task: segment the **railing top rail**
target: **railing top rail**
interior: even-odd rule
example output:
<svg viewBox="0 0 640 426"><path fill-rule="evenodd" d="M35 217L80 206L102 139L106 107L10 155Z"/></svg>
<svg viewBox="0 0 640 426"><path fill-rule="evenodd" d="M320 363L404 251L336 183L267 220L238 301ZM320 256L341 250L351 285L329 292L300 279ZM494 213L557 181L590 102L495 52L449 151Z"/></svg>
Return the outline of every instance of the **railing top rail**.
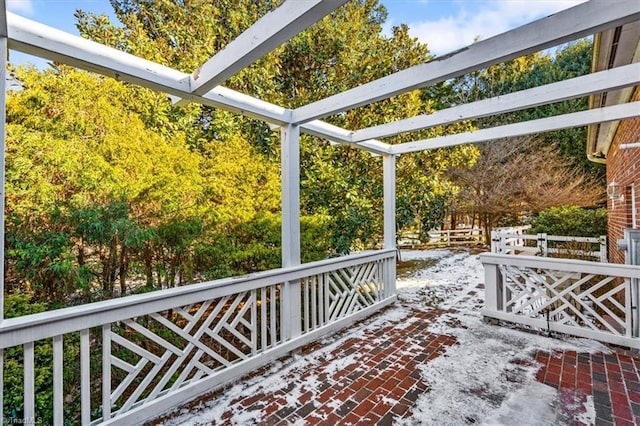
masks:
<svg viewBox="0 0 640 426"><path fill-rule="evenodd" d="M544 234L546 240L550 241L573 242L584 242L599 243L602 241L602 237L589 237L567 236L560 236L554 235ZM514 238L526 240L534 240L538 239L538 234L517 234L513 233L499 232L498 236L505 239Z"/></svg>
<svg viewBox="0 0 640 426"><path fill-rule="evenodd" d="M537 240L538 236L533 234L524 234L504 233L500 233L498 234L501 238L508 239L514 239L533 240Z"/></svg>
<svg viewBox="0 0 640 426"><path fill-rule="evenodd" d="M255 289L265 286L303 278L314 275L367 262L394 258L396 253L395 249L374 250L337 258L332 258L291 267L275 269L262 272L201 283L129 296L4 320L0 324L0 349L27 342L98 326L108 323L199 302L205 300Z"/></svg>
<svg viewBox="0 0 640 426"><path fill-rule="evenodd" d="M602 238L598 237L584 237L570 236L566 236L546 235L546 239L550 241L573 242L581 242L600 243Z"/></svg>
<svg viewBox="0 0 640 426"><path fill-rule="evenodd" d="M552 269L573 272L579 272L602 275L607 275L628 278L640 278L640 266L594 262L581 260L552 258L531 256L517 256L489 253L484 253L480 255L481 263L486 264L505 265L522 267L541 268Z"/></svg>

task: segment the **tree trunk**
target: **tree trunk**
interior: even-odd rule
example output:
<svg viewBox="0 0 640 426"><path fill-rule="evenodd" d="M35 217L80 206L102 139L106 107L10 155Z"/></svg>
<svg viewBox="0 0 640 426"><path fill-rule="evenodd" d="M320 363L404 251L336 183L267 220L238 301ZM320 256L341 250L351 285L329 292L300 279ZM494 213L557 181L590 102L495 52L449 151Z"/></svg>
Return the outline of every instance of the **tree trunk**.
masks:
<svg viewBox="0 0 640 426"><path fill-rule="evenodd" d="M146 286L149 288L153 288L154 284L153 279L153 254L149 244L145 243L143 252L144 264L144 268L146 280Z"/></svg>
<svg viewBox="0 0 640 426"><path fill-rule="evenodd" d="M122 245L120 253L119 270L120 291L122 296L126 295L126 291L127 265L127 251L126 246Z"/></svg>
<svg viewBox="0 0 640 426"><path fill-rule="evenodd" d="M488 215L484 215L484 216L481 221L482 223L484 236L485 244L490 246L491 244L491 232L493 228L494 221L492 216Z"/></svg>

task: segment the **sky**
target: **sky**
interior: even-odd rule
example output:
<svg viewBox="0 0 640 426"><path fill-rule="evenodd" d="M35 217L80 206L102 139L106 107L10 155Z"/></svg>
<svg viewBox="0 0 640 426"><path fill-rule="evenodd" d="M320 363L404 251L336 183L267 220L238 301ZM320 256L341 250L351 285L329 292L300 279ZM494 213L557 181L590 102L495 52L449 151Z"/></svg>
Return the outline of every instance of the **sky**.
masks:
<svg viewBox="0 0 640 426"><path fill-rule="evenodd" d="M405 23L409 26L411 35L428 44L432 54L442 55L473 43L477 39L485 39L508 30L581 3L586 0L381 0L388 10L388 19L384 30L389 32L392 27ZM7 0L7 7L10 11L33 20L76 34L74 12L78 9L99 14L105 13L113 17L111 7L108 0ZM26 57L12 52L11 62L24 62Z"/></svg>

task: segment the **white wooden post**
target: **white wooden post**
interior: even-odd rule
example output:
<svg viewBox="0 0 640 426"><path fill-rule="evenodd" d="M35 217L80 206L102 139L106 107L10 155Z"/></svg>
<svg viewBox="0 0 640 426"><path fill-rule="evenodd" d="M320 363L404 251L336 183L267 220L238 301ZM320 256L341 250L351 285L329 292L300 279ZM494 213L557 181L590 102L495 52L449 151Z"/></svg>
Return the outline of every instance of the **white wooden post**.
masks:
<svg viewBox="0 0 640 426"><path fill-rule="evenodd" d="M281 170L282 212L281 238L282 266L287 267L300 265L301 261L300 248L300 155L299 141L300 129L298 125L288 125L281 128ZM285 282L282 294L283 339L287 340L301 335L301 289L299 280Z"/></svg>
<svg viewBox="0 0 640 426"><path fill-rule="evenodd" d="M639 286L640 284L640 280L636 278L632 278L628 281L629 291L625 295L625 297L629 297L630 302L628 303L630 310L629 314L631 321L631 329L633 337L640 337L640 290Z"/></svg>
<svg viewBox="0 0 640 426"><path fill-rule="evenodd" d="M625 336L630 338L635 334L633 318L633 304L631 287L633 284L633 280L627 279L625 282L624 289L625 311Z"/></svg>
<svg viewBox="0 0 640 426"><path fill-rule="evenodd" d="M35 346L34 342L28 342L23 345L24 356L24 360L23 405L24 403L23 416L24 424L31 424L35 418L35 371L34 350Z"/></svg>
<svg viewBox="0 0 640 426"><path fill-rule="evenodd" d="M501 274L499 270L499 266L496 264L483 264L485 275L485 309L492 311L498 311L502 309L502 291L503 293L501 278Z"/></svg>
<svg viewBox="0 0 640 426"><path fill-rule="evenodd" d="M394 155L383 155L383 183L384 205L384 242L383 246L385 249L396 248L396 211L395 168L396 159ZM390 261L387 270L387 275L385 278L385 296L390 297L396 293L396 265L394 260Z"/></svg>
<svg viewBox="0 0 640 426"><path fill-rule="evenodd" d="M90 382L90 338L89 329L80 330L80 361L81 381L80 385L81 399L81 417L80 422L82 426L89 426L91 421L91 400L90 395L91 391Z"/></svg>
<svg viewBox="0 0 640 426"><path fill-rule="evenodd" d="M102 422L105 422L111 418L111 370L111 324L109 323L102 326L102 391Z"/></svg>
<svg viewBox="0 0 640 426"><path fill-rule="evenodd" d="M63 341L63 335L53 336L53 370L54 374L53 379L53 423L56 425L64 425L63 395L63 371L64 367L63 352L64 348Z"/></svg>
<svg viewBox="0 0 640 426"><path fill-rule="evenodd" d="M491 230L491 252L494 253L498 253L500 252L499 248L500 238L498 232L494 230Z"/></svg>
<svg viewBox="0 0 640 426"><path fill-rule="evenodd" d="M0 323L2 323L4 316L4 235L5 189L5 144L6 132L5 126L6 88L6 71L8 48L6 33L0 37ZM3 391L4 385L3 369L4 369L3 349L0 349L0 421L4 421L4 415L3 411L4 399ZM6 29L6 22L3 23Z"/></svg>

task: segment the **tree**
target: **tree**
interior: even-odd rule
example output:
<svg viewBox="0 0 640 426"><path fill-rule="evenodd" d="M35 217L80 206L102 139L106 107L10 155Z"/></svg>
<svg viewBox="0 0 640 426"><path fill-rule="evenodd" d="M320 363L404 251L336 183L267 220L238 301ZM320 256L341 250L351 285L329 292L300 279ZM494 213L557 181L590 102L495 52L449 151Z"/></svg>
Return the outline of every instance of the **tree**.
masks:
<svg viewBox="0 0 640 426"><path fill-rule="evenodd" d="M591 39L583 39L563 46L553 53L536 53L489 67L454 80L452 84L453 89L448 95L450 104L473 101L502 95L589 74L591 70L592 44ZM586 127L560 130L539 135L538 139L546 144L554 144L559 148L560 152L570 165L576 167L587 175L595 175L604 183L604 167L587 159L584 144L586 137ZM476 120L476 125L481 128L553 116L588 109L588 97L583 97L514 112L487 117ZM447 92L441 92L446 98Z"/></svg>
<svg viewBox="0 0 640 426"><path fill-rule="evenodd" d="M133 278L131 264L137 260L145 243L153 237L153 228L177 216L186 218L199 213L199 206L205 203L199 157L188 150L178 134L170 141L147 130L137 115L126 108L130 93L123 83L64 67L41 72L30 67L13 70L23 89L10 92L7 101L7 252L9 289L26 289L38 300L58 306L77 301L90 301L99 290L101 297L112 297L116 292L115 284L120 283L118 293L125 293L127 279Z"/></svg>
<svg viewBox="0 0 640 426"><path fill-rule="evenodd" d="M559 206L543 210L533 218L531 232L534 233L545 233L553 235L564 235L582 237L598 237L607 233L607 208L587 209L569 205Z"/></svg>
<svg viewBox="0 0 640 426"><path fill-rule="evenodd" d="M568 167L557 148L547 145L542 146L538 140L521 138L488 142L480 145L480 155L473 166L469 168L454 168L449 172L451 177L463 190L461 207L480 216L488 243L491 229L506 218L534 214L549 207L567 204L582 206L592 206L603 201L603 192L595 179L589 179L574 167Z"/></svg>
<svg viewBox="0 0 640 426"><path fill-rule="evenodd" d="M428 46L409 36L408 26L395 27L389 37L382 31L387 12L378 0L360 0L349 2L226 82L226 86L277 104L294 108L429 60ZM242 30L279 3L269 1L245 0L238 2L186 2L122 0L111 2L123 26L115 26L106 18L78 12L80 32L85 36L190 73L224 47ZM328 228L335 253L343 253L355 248L378 244L381 235L382 212L380 207L382 164L364 152L350 148L334 147L315 137L303 136L301 142L301 209L304 214L332 218ZM145 121L150 128L180 128L187 136L187 144L207 156L211 155L212 140L222 145L239 136L248 141L271 161L277 160L279 149L278 134L270 131L265 124L207 107L194 105L185 110L172 107L156 108L152 113L136 105L136 110L144 116L153 118ZM407 210L426 217L425 208L441 197L447 186L441 184L446 164L457 164L461 159L467 161L472 150L465 148L446 149L447 155L417 154L421 161L405 161L399 166L407 170L398 181L398 190L408 193L427 185L429 190L419 191L421 210ZM347 128L356 129L432 111L434 102L418 90L327 118L328 122ZM424 137L442 132L438 129L415 133L414 137ZM410 178L410 169L421 175L420 182ZM391 143L406 141L406 137L388 138ZM441 163L434 166L432 158Z"/></svg>
<svg viewBox="0 0 640 426"><path fill-rule="evenodd" d="M444 95L443 106L493 97L588 74L591 63L591 41L585 39L567 45L552 53L536 53L490 67L453 80L449 91L442 89L437 93ZM554 176L567 178L575 176L576 181L589 182L602 193L604 178L604 167L588 161L584 149L586 128L575 128L537 135L534 140L542 147L540 152L530 143L503 142L498 145L494 143L483 145L480 155L489 157L479 159L472 173L477 181L483 181L481 168L487 168L486 173L499 165L512 170L504 175L500 173L496 174L498 181L502 175L505 182L498 182L494 188L505 187L510 182L512 173L536 175L535 170L528 170L534 158L558 157L551 160L557 169L566 169L559 176L554 171ZM519 111L480 118L471 123L478 128L483 128L542 118L586 109L589 105L585 97ZM474 214L473 209L482 204L482 211L487 212L493 209L502 212L508 211L504 206L482 203L473 189L462 187L453 204L455 210L464 210ZM505 190L505 199L518 211L515 191ZM500 213L496 218L485 216L482 221L486 225L504 214ZM491 178L488 174L484 187L488 189ZM522 200L528 207L532 201ZM453 173L459 175L460 169ZM542 182L538 179L531 182Z"/></svg>

